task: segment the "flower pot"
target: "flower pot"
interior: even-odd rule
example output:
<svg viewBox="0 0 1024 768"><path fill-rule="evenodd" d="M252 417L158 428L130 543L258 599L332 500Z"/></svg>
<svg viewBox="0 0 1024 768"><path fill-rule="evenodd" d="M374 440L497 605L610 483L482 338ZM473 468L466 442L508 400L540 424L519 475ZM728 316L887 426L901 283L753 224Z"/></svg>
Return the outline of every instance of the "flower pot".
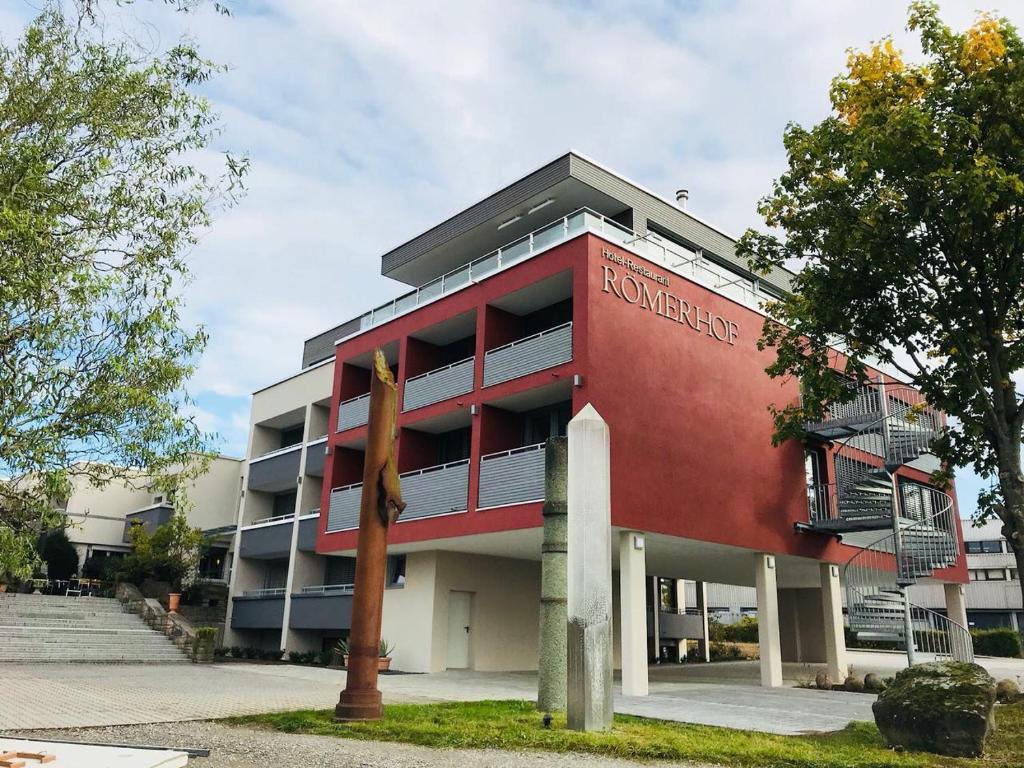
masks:
<svg viewBox="0 0 1024 768"><path fill-rule="evenodd" d="M391 662L391 657L378 657L378 671L389 670Z"/></svg>
<svg viewBox="0 0 1024 768"><path fill-rule="evenodd" d="M5 583L0 583L0 593L6 593L8 589L8 585Z"/></svg>
<svg viewBox="0 0 1024 768"><path fill-rule="evenodd" d="M181 593L168 593L168 611L171 613L176 613L178 609L180 603Z"/></svg>

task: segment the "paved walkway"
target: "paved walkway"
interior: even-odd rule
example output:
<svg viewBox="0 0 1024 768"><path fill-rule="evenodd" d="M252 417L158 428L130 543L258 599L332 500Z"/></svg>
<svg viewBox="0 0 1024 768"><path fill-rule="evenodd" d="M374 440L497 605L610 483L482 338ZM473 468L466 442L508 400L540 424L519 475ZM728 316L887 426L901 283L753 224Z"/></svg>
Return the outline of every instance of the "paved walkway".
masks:
<svg viewBox="0 0 1024 768"><path fill-rule="evenodd" d="M10 694L0 698L0 724L6 729L65 728L208 719L242 714L333 706L346 678L344 671L310 667L227 663L206 666L185 665L19 664L0 665L0 679ZM843 728L851 719L869 719L872 696L791 689L766 690L753 686L654 681L649 698L616 698L616 711L663 719L785 733ZM382 675L381 688L387 702L414 702L495 699L532 699L536 693L536 676L531 673L448 672L425 675Z"/></svg>

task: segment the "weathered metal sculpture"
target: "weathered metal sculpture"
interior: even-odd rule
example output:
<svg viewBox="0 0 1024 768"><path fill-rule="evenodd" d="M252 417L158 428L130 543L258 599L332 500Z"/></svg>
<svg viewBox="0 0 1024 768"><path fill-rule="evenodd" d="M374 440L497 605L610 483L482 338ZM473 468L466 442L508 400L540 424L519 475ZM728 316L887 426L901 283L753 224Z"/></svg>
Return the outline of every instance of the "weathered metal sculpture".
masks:
<svg viewBox="0 0 1024 768"><path fill-rule="evenodd" d="M401 494L394 449L397 399L397 386L381 350L376 349L371 382L359 525L355 579L346 686L335 709L335 720L341 721L381 719L383 711L380 692L377 687L383 597L386 574L386 550L388 526L398 518L405 506Z"/></svg>

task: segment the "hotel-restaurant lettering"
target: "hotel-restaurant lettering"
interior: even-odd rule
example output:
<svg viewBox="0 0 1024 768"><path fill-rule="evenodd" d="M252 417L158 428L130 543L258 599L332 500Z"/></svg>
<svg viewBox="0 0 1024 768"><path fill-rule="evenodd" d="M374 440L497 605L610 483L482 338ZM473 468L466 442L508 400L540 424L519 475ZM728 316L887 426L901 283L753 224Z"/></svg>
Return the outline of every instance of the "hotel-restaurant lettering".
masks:
<svg viewBox="0 0 1024 768"><path fill-rule="evenodd" d="M737 324L689 302L662 288L652 289L646 282L639 280L632 274L621 274L611 265L602 263L603 277L602 291L660 316L684 325L697 332L704 333L719 341L734 345L738 332ZM639 264L604 247L602 257L639 275L655 280L659 285L668 287L669 278L657 274Z"/></svg>

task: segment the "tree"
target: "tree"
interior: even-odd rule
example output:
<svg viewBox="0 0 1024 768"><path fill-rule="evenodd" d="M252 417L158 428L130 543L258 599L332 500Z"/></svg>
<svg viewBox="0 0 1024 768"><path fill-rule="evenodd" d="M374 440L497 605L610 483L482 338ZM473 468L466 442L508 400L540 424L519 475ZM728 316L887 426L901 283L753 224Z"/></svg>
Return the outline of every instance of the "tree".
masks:
<svg viewBox="0 0 1024 768"><path fill-rule="evenodd" d="M760 344L777 352L768 374L799 377L806 395L800 404L776 410L776 440L800 435L803 422L821 419L829 403L849 401L855 393L833 374L833 367L864 384L872 357L896 369L932 403L954 417L932 449L946 464L935 481L948 482L954 467L971 465L995 484L979 498L981 519L996 516L1024 574L1024 477L1021 470L1022 408L1019 375L1024 364L1024 44L1010 22L984 14L962 34L941 22L935 4L918 1L910 6L908 28L919 33L926 61L908 65L889 39L849 55L847 70L832 81L832 115L810 129L790 124L783 137L789 166L759 207L767 222L786 236L747 231L738 249L759 270L797 260L803 266L793 281L793 293L772 305Z"/></svg>
<svg viewBox="0 0 1024 768"><path fill-rule="evenodd" d="M184 514L176 512L167 523L160 526L150 536L142 524L134 524L129 531L131 551L124 559L120 570L121 576L138 585L148 579L170 582L172 592L180 592L194 581L205 545L202 529L190 527Z"/></svg>
<svg viewBox="0 0 1024 768"><path fill-rule="evenodd" d="M47 578L57 580L68 580L77 573L79 564L78 552L71 543L64 529L58 529L47 533L40 541L40 554L47 567Z"/></svg>
<svg viewBox="0 0 1024 768"><path fill-rule="evenodd" d="M182 322L182 289L191 278L185 258L216 209L233 202L247 163L227 155L221 175L209 176L197 160L218 133L208 102L194 92L216 69L184 43L155 56L90 24L88 14L71 22L53 5L29 25L19 43L0 41L0 474L12 479L0 483L0 531L23 543L61 522L53 506L66 497L76 476L98 486L145 477L147 485L177 484L204 469L195 458L209 443L190 414L185 385L204 346L206 333ZM82 5L87 13L97 4L91 0Z"/></svg>

